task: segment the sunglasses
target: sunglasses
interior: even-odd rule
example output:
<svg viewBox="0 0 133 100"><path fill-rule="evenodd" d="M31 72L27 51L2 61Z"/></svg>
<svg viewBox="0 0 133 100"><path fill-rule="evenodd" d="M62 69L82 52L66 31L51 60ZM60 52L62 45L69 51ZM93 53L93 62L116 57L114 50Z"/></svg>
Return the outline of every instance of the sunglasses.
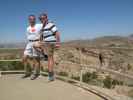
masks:
<svg viewBox="0 0 133 100"><path fill-rule="evenodd" d="M46 20L48 18L46 16L43 16L39 17L39 20Z"/></svg>

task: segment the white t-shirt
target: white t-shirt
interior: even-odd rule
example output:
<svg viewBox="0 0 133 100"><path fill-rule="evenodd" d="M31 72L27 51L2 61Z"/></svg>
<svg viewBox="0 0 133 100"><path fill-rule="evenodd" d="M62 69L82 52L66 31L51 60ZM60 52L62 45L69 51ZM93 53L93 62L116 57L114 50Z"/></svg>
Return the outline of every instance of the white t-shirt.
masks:
<svg viewBox="0 0 133 100"><path fill-rule="evenodd" d="M35 24L35 26L34 27L28 26L27 30L27 34L25 35L27 35L27 39L30 40L35 40L39 39L40 35L41 25L39 24Z"/></svg>

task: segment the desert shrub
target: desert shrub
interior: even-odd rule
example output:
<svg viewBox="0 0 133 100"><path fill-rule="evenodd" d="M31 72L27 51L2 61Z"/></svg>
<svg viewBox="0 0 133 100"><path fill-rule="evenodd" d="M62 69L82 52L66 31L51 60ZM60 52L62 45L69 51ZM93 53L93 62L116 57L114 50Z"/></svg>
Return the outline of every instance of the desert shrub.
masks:
<svg viewBox="0 0 133 100"><path fill-rule="evenodd" d="M128 96L132 97L133 99L133 89L128 92Z"/></svg>
<svg viewBox="0 0 133 100"><path fill-rule="evenodd" d="M132 68L131 64L128 64L127 67L128 70L131 70Z"/></svg>
<svg viewBox="0 0 133 100"><path fill-rule="evenodd" d="M23 70L24 69L24 65L20 62L16 61L9 62L11 61L6 61L4 62L0 62L0 70L4 70L2 71L9 70Z"/></svg>
<svg viewBox="0 0 133 100"><path fill-rule="evenodd" d="M106 76L106 77L103 81L104 87L109 88L109 90L112 86L112 80L110 76Z"/></svg>
<svg viewBox="0 0 133 100"><path fill-rule="evenodd" d="M10 61L8 67L9 65L9 70L23 70L24 68L24 66L21 62L15 61L11 62Z"/></svg>
<svg viewBox="0 0 133 100"><path fill-rule="evenodd" d="M62 71L57 74L63 76L68 76L68 73L63 71Z"/></svg>
<svg viewBox="0 0 133 100"><path fill-rule="evenodd" d="M91 73L89 72L85 72L87 73L83 74L82 79L83 77L83 82L84 82L88 83L91 79Z"/></svg>
<svg viewBox="0 0 133 100"><path fill-rule="evenodd" d="M112 80L112 85L123 85L123 81L119 81L115 79Z"/></svg>
<svg viewBox="0 0 133 100"><path fill-rule="evenodd" d="M81 77L77 76L72 75L71 78L79 81L81 79L79 78Z"/></svg>
<svg viewBox="0 0 133 100"><path fill-rule="evenodd" d="M95 72L91 73L89 72L85 72L87 73L83 74L82 79L83 77L83 82L89 83L88 82L97 78L97 73Z"/></svg>
<svg viewBox="0 0 133 100"><path fill-rule="evenodd" d="M96 79L98 75L97 76L97 72L93 72L92 75L92 79Z"/></svg>

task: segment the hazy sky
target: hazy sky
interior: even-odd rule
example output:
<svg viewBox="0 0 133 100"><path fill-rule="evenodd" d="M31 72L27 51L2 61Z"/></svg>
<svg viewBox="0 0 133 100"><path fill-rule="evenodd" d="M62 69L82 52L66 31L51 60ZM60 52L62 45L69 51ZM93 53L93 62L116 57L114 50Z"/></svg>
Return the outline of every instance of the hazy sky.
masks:
<svg viewBox="0 0 133 100"><path fill-rule="evenodd" d="M88 38L92 38L105 35L127 35L131 33L133 33L133 0L0 0L0 42L9 42L22 41L25 39L25 35L27 24L28 26L27 20L27 16L30 14L34 14L38 16L41 12L47 12L50 20L53 20L57 25L61 34L62 41L67 40L73 39Z"/></svg>

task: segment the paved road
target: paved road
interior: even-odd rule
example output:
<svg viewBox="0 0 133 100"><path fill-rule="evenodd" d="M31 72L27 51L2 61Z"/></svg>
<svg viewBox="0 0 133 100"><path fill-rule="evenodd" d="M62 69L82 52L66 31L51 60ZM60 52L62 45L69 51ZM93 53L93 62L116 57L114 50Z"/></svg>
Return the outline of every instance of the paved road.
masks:
<svg viewBox="0 0 133 100"><path fill-rule="evenodd" d="M48 82L46 77L40 76L37 80L23 79L19 78L22 76L18 75L2 75L4 76L0 77L0 100L104 100L96 95L84 90L80 88L64 82L59 80L55 80L54 82Z"/></svg>

